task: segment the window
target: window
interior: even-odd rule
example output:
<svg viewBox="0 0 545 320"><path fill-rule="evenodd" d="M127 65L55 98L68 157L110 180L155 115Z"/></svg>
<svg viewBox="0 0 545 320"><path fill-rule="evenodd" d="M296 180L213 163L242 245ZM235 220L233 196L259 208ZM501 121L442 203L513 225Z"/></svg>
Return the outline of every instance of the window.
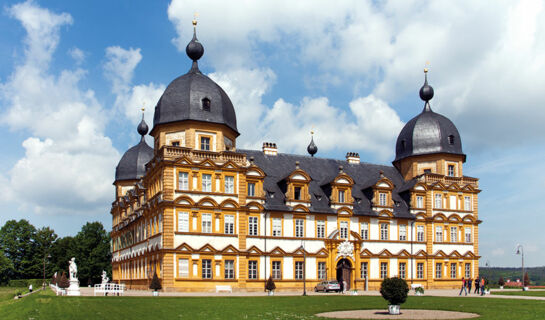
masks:
<svg viewBox="0 0 545 320"><path fill-rule="evenodd" d="M207 192L211 192L212 190L212 175L210 174L203 174L202 177L202 191Z"/></svg>
<svg viewBox="0 0 545 320"><path fill-rule="evenodd" d="M458 232L457 227L451 227L450 230L450 242L457 242L457 234Z"/></svg>
<svg viewBox="0 0 545 320"><path fill-rule="evenodd" d="M452 145L453 143L454 145L454 137L453 135L449 135L448 138L448 143Z"/></svg>
<svg viewBox="0 0 545 320"><path fill-rule="evenodd" d="M251 260L249 261L248 262L248 278L251 279L257 279L257 261L255 260Z"/></svg>
<svg viewBox="0 0 545 320"><path fill-rule="evenodd" d="M368 240L369 238L369 223L365 222L363 222L362 224L361 222L361 227L360 234L362 239L364 240Z"/></svg>
<svg viewBox="0 0 545 320"><path fill-rule="evenodd" d="M207 259L203 259L202 262L202 278L205 279L211 279L212 277L212 271L211 260Z"/></svg>
<svg viewBox="0 0 545 320"><path fill-rule="evenodd" d="M247 195L251 197L255 196L255 183L248 183L247 190Z"/></svg>
<svg viewBox="0 0 545 320"><path fill-rule="evenodd" d="M295 222L295 237L304 237L304 220L302 219L296 219Z"/></svg>
<svg viewBox="0 0 545 320"><path fill-rule="evenodd" d="M443 240L443 228L440 226L436 226L436 236L435 241L438 242L442 242Z"/></svg>
<svg viewBox="0 0 545 320"><path fill-rule="evenodd" d="M276 280L280 279L282 278L281 271L281 261L272 261L272 278Z"/></svg>
<svg viewBox="0 0 545 320"><path fill-rule="evenodd" d="M180 146L180 142L178 141L173 141L172 144L172 146L178 146L176 147Z"/></svg>
<svg viewBox="0 0 545 320"><path fill-rule="evenodd" d="M435 271L436 275L435 273L436 278L441 278L442 276L442 263L436 263L436 269Z"/></svg>
<svg viewBox="0 0 545 320"><path fill-rule="evenodd" d="M179 176L178 187L179 190L189 190L189 184L188 173L186 172L179 172Z"/></svg>
<svg viewBox="0 0 545 320"><path fill-rule="evenodd" d="M248 230L249 228L249 235L256 236L258 235L258 217L249 217Z"/></svg>
<svg viewBox="0 0 545 320"><path fill-rule="evenodd" d="M202 226L202 232L205 233L211 233L212 231L212 215L210 214L202 214L201 218Z"/></svg>
<svg viewBox="0 0 545 320"><path fill-rule="evenodd" d="M399 277L403 279L407 278L406 277L406 263L402 262L403 263L399 263Z"/></svg>
<svg viewBox="0 0 545 320"><path fill-rule="evenodd" d="M234 279L234 260L225 260L224 271L224 275L225 279Z"/></svg>
<svg viewBox="0 0 545 320"><path fill-rule="evenodd" d="M364 279L368 277L368 262L362 262L361 265L361 279Z"/></svg>
<svg viewBox="0 0 545 320"><path fill-rule="evenodd" d="M282 236L282 219L277 217L274 217L272 221L272 235L276 237L278 237Z"/></svg>
<svg viewBox="0 0 545 320"><path fill-rule="evenodd" d="M417 241L422 242L424 241L424 226L417 226Z"/></svg>
<svg viewBox="0 0 545 320"><path fill-rule="evenodd" d="M295 279L298 280L302 280L303 278L303 272L304 265L303 261L296 261L295 264Z"/></svg>
<svg viewBox="0 0 545 320"><path fill-rule="evenodd" d="M450 266L450 278L455 279L457 276L456 267L457 269L457 264L455 263L451 263Z"/></svg>
<svg viewBox="0 0 545 320"><path fill-rule="evenodd" d="M387 194L385 193L379 193L379 205L382 206L386 206L387 204Z"/></svg>
<svg viewBox="0 0 545 320"><path fill-rule="evenodd" d="M338 193L338 202L343 203L345 202L345 192L344 190L340 190Z"/></svg>
<svg viewBox="0 0 545 320"><path fill-rule="evenodd" d="M471 265L470 263L466 263L465 266L465 278L470 278L471 276Z"/></svg>
<svg viewBox="0 0 545 320"><path fill-rule="evenodd" d="M325 280L327 275L326 272L326 263L324 262L318 262L318 279Z"/></svg>
<svg viewBox="0 0 545 320"><path fill-rule="evenodd" d="M348 222L346 221L340 221L340 238L345 239L349 238L348 237Z"/></svg>
<svg viewBox="0 0 545 320"><path fill-rule="evenodd" d="M381 223L380 226L380 240L388 240L388 224L386 223Z"/></svg>
<svg viewBox="0 0 545 320"><path fill-rule="evenodd" d="M323 220L317 220L317 237L320 238L324 238L325 236L325 221Z"/></svg>
<svg viewBox="0 0 545 320"><path fill-rule="evenodd" d="M427 173L431 173L431 169L425 169L422 171L426 174Z"/></svg>
<svg viewBox="0 0 545 320"><path fill-rule="evenodd" d="M210 138L208 137L201 137L201 150L210 151Z"/></svg>
<svg viewBox="0 0 545 320"><path fill-rule="evenodd" d="M465 230L465 242L467 243L471 243L471 227L466 227Z"/></svg>
<svg viewBox="0 0 545 320"><path fill-rule="evenodd" d="M469 196L465 196L464 199L464 210L469 211L471 211L471 197Z"/></svg>
<svg viewBox="0 0 545 320"><path fill-rule="evenodd" d="M388 263L386 262L381 262L380 267L380 277L383 279L387 278Z"/></svg>
<svg viewBox="0 0 545 320"><path fill-rule="evenodd" d="M454 165L448 165L448 176L452 176L451 177L455 176L455 169Z"/></svg>
<svg viewBox="0 0 545 320"><path fill-rule="evenodd" d="M294 199L297 200L301 200L301 187L294 187Z"/></svg>
<svg viewBox="0 0 545 320"><path fill-rule="evenodd" d="M211 103L210 99L206 98L205 98L201 100L202 104L202 109L205 111L210 111L210 107Z"/></svg>
<svg viewBox="0 0 545 320"><path fill-rule="evenodd" d="M435 194L435 208L442 208L442 195L440 194Z"/></svg>
<svg viewBox="0 0 545 320"><path fill-rule="evenodd" d="M423 278L424 272L424 264L422 263L418 263L417 266L417 278L419 279L423 279L424 277Z"/></svg>
<svg viewBox="0 0 545 320"><path fill-rule="evenodd" d="M188 278L189 274L189 263L188 259L179 259L178 272L178 276L181 278Z"/></svg>
<svg viewBox="0 0 545 320"><path fill-rule="evenodd" d="M424 197L422 196L417 196L416 199L416 207L418 208L422 208L424 207L423 203Z"/></svg>
<svg viewBox="0 0 545 320"><path fill-rule="evenodd" d="M232 176L225 176L225 193L228 193L233 194L234 192L234 177Z"/></svg>
<svg viewBox="0 0 545 320"><path fill-rule="evenodd" d="M399 240L402 241L406 241L407 239L407 225L399 225Z"/></svg>
<svg viewBox="0 0 545 320"><path fill-rule="evenodd" d="M187 212L178 212L178 232L189 232L189 213Z"/></svg>
<svg viewBox="0 0 545 320"><path fill-rule="evenodd" d="M224 233L227 234L234 234L234 221L235 219L233 215L225 215L224 218Z"/></svg>

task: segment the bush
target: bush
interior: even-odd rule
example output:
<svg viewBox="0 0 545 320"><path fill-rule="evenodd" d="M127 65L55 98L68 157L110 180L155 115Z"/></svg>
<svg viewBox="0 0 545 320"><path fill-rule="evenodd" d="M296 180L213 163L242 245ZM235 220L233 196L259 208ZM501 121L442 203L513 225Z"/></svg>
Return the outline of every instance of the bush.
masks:
<svg viewBox="0 0 545 320"><path fill-rule="evenodd" d="M58 282L58 287L64 289L68 288L70 285L70 283L66 276L65 272L63 272L61 277L59 281Z"/></svg>
<svg viewBox="0 0 545 320"><path fill-rule="evenodd" d="M526 272L524 276L524 286L529 286L530 282L528 274L528 272Z"/></svg>
<svg viewBox="0 0 545 320"><path fill-rule="evenodd" d="M504 286L505 282L503 278L503 277L500 276L499 280L498 281L498 285L500 286Z"/></svg>
<svg viewBox="0 0 545 320"><path fill-rule="evenodd" d="M268 291L272 291L276 289L275 283L274 282L272 278L272 276L270 276L267 281L265 287L266 290Z"/></svg>
<svg viewBox="0 0 545 320"><path fill-rule="evenodd" d="M393 305L400 305L406 301L409 289L406 281L400 278L387 278L382 281L380 292L383 298Z"/></svg>
<svg viewBox="0 0 545 320"><path fill-rule="evenodd" d="M416 293L424 294L424 288L422 287L416 287L415 290Z"/></svg>
<svg viewBox="0 0 545 320"><path fill-rule="evenodd" d="M16 280L9 280L8 285L8 287L23 287L28 288L31 283L34 288L38 288L42 286L43 280L44 279L20 279Z"/></svg>
<svg viewBox="0 0 545 320"><path fill-rule="evenodd" d="M163 289L162 288L162 286L159 280L156 272L155 272L151 282L149 288L155 291Z"/></svg>

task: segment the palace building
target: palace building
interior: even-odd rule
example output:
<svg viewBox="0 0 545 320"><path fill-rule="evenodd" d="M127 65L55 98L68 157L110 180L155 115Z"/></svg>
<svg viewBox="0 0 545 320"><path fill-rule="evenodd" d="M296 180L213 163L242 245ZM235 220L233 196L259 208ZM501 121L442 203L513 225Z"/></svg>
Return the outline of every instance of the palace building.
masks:
<svg viewBox="0 0 545 320"><path fill-rule="evenodd" d="M335 279L346 284L346 289L378 289L383 278L397 276L406 279L409 284L420 284L427 288L450 288L459 286L461 278L478 277L478 193L478 179L463 175L463 165L466 159L458 130L449 119L433 111L430 105L434 92L426 77L419 94L424 103L423 111L407 123L398 135L393 166L361 162L358 153L348 152L343 160L314 157L318 149L312 139L307 149L309 155L280 154L275 143L265 142L261 150L237 149L238 130L235 109L224 90L199 70L198 61L205 51L195 32L185 51L193 62L190 71L171 82L156 105L151 134L154 140L153 149L143 140L149 129L143 118L137 129L143 139L125 153L115 170L115 199L112 205L112 275L114 281L135 288L147 289L155 272L166 291L214 291L221 288L252 291L263 290L266 281L271 275L279 290L313 288L319 281Z"/></svg>

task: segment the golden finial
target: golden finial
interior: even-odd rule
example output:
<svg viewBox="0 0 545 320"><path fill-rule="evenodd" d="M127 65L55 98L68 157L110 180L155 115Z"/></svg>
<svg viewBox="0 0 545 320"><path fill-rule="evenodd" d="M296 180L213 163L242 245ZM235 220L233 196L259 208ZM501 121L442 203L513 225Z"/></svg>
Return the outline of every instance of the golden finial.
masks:
<svg viewBox="0 0 545 320"><path fill-rule="evenodd" d="M424 71L424 73L428 73L429 69L430 63L429 61L426 61Z"/></svg>
<svg viewBox="0 0 545 320"><path fill-rule="evenodd" d="M145 111L145 107L142 107L141 110L143 113Z"/></svg>
<svg viewBox="0 0 545 320"><path fill-rule="evenodd" d="M195 27L197 24L197 20L198 14L196 11L194 14L194 19L192 21L193 26Z"/></svg>

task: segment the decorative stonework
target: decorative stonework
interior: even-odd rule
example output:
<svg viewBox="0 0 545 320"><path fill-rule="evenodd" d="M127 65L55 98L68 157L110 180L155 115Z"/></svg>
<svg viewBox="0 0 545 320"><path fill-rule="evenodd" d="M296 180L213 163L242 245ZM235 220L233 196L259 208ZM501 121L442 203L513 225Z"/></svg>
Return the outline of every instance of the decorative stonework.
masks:
<svg viewBox="0 0 545 320"><path fill-rule="evenodd" d="M345 242L340 243L337 249L337 255L336 260L340 257L344 258L349 257L353 259L354 261L354 257L353 255L354 251L354 247L353 243L352 243L347 240L343 241Z"/></svg>

